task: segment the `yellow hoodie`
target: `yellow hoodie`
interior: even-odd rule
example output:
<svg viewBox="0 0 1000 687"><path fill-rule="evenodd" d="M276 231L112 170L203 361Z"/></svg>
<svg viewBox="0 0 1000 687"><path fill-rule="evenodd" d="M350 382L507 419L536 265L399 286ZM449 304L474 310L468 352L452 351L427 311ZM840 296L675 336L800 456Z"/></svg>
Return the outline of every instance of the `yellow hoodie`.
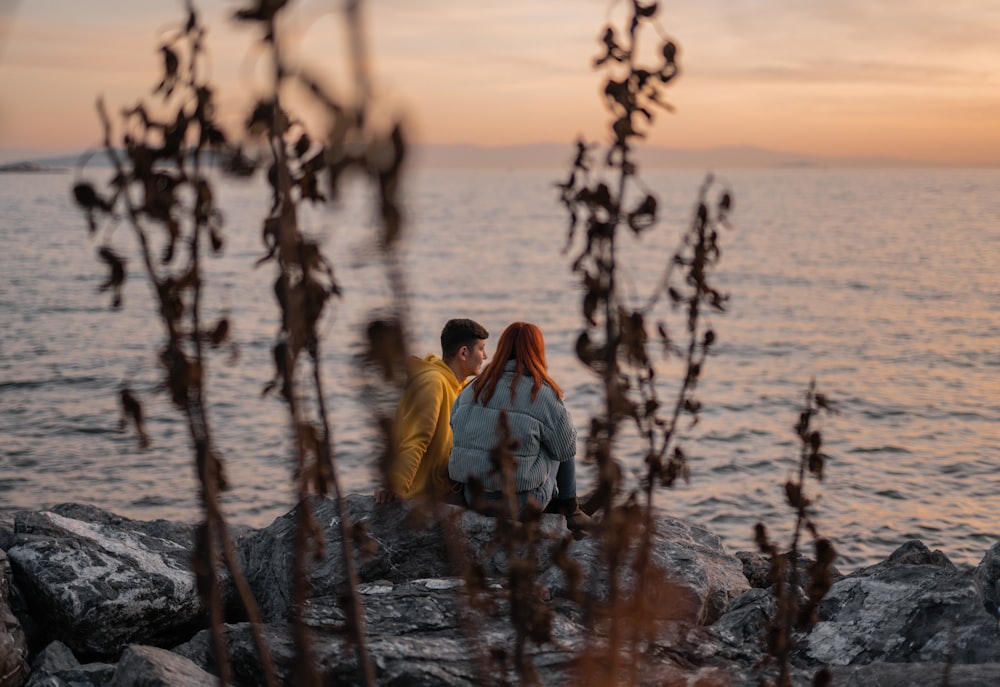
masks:
<svg viewBox="0 0 1000 687"><path fill-rule="evenodd" d="M397 452L396 460L389 469L389 482L392 492L405 498L427 497L437 501L450 492L452 483L448 476L448 461L452 446L452 433L450 422L452 405L465 384L459 381L450 367L439 357L432 354L423 359L411 355L408 364L409 373L395 417L394 430Z"/></svg>

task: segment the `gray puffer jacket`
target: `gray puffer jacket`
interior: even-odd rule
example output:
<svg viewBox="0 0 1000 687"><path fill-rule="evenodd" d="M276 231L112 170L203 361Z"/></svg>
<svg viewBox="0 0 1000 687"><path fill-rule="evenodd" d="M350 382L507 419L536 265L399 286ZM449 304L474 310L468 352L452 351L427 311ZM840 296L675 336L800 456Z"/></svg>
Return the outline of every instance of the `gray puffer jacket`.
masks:
<svg viewBox="0 0 1000 687"><path fill-rule="evenodd" d="M500 477L491 474L490 454L500 439L499 424L501 412L506 411L512 434L520 442L516 452L517 468L515 478L515 491L527 491L539 487L547 477L552 461L561 462L574 459L576 451L576 430L565 406L551 386L543 383L535 400L531 400L532 377L523 374L516 384L513 401L509 392L514 379L515 361L506 361L503 374L492 397L484 407L481 401L473 401L472 383L461 392L452 408L451 418L453 445L449 460L449 477L463 483L475 476L489 490L501 490Z"/></svg>

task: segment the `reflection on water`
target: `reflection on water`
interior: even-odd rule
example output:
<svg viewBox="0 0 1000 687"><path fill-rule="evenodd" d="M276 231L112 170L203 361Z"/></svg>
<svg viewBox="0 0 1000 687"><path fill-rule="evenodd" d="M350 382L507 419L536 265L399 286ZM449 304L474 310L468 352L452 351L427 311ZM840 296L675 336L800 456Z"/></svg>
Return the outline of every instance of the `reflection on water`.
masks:
<svg viewBox="0 0 1000 687"><path fill-rule="evenodd" d="M792 522L779 485L793 473L798 449L792 426L810 377L838 404L842 415L823 421L830 461L825 482L809 489L820 497L817 518L822 532L836 539L845 569L877 561L912 536L959 562L975 563L998 537L999 479L991 463L1000 452L1000 278L991 266L1000 248L1000 172L985 170L896 170L892 171L764 170L727 173L735 198L734 231L724 234L718 285L732 294L729 314L713 317L720 343L698 391L706 411L684 442L691 459L692 482L657 497L663 511L704 524L722 535L730 551L751 549L754 522L765 520L774 537L786 538ZM0 508L39 508L63 501L89 501L131 517L197 520L195 483L185 426L156 388L159 374L154 356L161 334L150 313L149 285L135 273L127 284L123 311L109 312L106 294L95 293L102 276L83 220L70 205L67 176L5 175L0 201L0 437ZM581 436L601 399L598 386L571 353L580 322L579 292L562 253L567 222L550 185L563 171L541 172L428 172L411 178L409 213L412 232L406 246L416 352L436 352L439 329L448 317L473 316L496 335L512 320L533 320L545 331L552 374L563 385ZM268 267L258 268L260 223L269 203L261 188L222 181L219 195L227 216L227 253L209 264L207 317L229 313L241 356L234 363L222 352L211 366L210 397L216 435L232 488L224 501L232 519L259 527L289 509L292 499L287 419L282 404L259 393L270 377L270 348L276 330ZM372 231L363 199L353 198L336 214L305 208L303 224L327 244L346 295L325 323L326 367L338 458L346 489L365 492L373 487L373 437L354 360L366 311L383 303L388 289L378 268L368 264ZM701 174L654 170L645 179L660 194L665 221L639 243L624 237L622 282L628 297L639 303L667 260L690 213ZM118 432L117 387L125 379L145 397L154 447L139 453L133 436ZM632 476L641 468L642 444L627 429L618 449ZM130 254L132 241L123 225L114 234L115 247ZM680 367L666 363L661 377L668 393Z"/></svg>

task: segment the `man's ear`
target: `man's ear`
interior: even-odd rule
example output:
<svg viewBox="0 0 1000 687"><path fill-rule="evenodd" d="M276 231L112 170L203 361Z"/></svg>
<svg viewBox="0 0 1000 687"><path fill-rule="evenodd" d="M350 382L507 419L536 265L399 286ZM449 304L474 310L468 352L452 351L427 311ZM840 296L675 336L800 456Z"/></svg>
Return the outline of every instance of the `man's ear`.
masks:
<svg viewBox="0 0 1000 687"><path fill-rule="evenodd" d="M465 360L469 355L469 347L466 345L464 345L459 348L457 355L460 359Z"/></svg>

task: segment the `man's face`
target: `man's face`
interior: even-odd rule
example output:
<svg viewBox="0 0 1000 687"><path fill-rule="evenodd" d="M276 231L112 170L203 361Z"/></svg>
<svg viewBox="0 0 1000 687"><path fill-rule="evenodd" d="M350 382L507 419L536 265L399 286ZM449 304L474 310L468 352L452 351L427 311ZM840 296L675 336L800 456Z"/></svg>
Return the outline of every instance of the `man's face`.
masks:
<svg viewBox="0 0 1000 687"><path fill-rule="evenodd" d="M476 341L472 346L463 347L462 352L463 371L466 376L478 375L481 370L483 363L487 360L486 341L481 339Z"/></svg>

